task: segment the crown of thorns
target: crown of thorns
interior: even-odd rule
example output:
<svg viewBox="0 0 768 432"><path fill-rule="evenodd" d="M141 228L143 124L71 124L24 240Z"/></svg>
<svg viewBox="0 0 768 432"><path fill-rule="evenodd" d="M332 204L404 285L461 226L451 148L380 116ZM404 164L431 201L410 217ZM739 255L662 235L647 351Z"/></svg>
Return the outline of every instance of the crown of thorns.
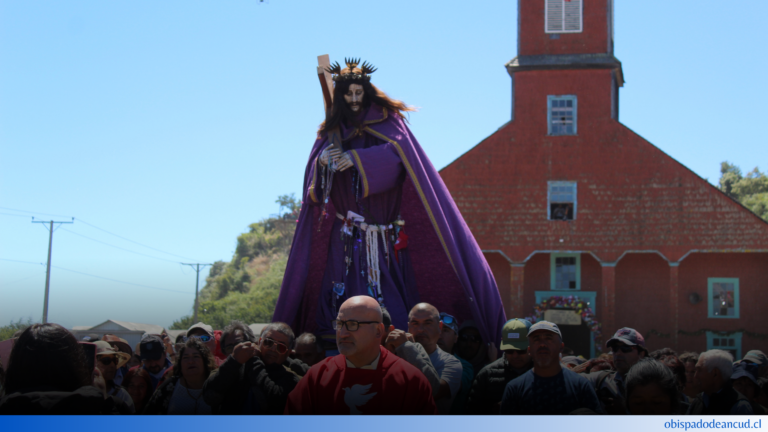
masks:
<svg viewBox="0 0 768 432"><path fill-rule="evenodd" d="M346 68L342 69L338 62L335 62L329 67L325 69L333 75L333 81L359 80L370 81L370 75L378 69L367 62L363 62L359 69L360 59L353 58L349 59L345 58Z"/></svg>

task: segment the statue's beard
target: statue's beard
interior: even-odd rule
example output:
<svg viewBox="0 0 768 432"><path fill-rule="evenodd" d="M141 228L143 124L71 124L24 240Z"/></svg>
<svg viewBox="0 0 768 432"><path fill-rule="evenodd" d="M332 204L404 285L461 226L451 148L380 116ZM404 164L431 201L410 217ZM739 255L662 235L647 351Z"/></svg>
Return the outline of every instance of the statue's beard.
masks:
<svg viewBox="0 0 768 432"><path fill-rule="evenodd" d="M354 125L360 123L359 116L366 108L364 103L359 103L357 111L353 111L351 104L346 104L343 113L343 118L345 123Z"/></svg>

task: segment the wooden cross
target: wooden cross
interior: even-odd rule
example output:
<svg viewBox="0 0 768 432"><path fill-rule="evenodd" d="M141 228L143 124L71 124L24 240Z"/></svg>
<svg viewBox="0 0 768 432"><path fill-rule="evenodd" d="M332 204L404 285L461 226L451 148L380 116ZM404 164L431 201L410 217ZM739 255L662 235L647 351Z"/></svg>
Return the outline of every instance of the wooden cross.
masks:
<svg viewBox="0 0 768 432"><path fill-rule="evenodd" d="M332 108L333 100L333 84L332 75L327 70L330 66L330 60L328 54L318 56L318 61L317 72L320 83L323 96L324 107L326 113ZM328 132L328 134L331 144L330 148L337 148L341 149L341 139L338 127Z"/></svg>

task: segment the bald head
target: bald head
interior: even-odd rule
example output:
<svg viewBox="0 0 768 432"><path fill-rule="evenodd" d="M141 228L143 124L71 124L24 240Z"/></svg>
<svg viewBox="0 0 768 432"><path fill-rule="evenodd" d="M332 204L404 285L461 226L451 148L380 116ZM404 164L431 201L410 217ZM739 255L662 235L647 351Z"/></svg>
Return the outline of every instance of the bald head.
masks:
<svg viewBox="0 0 768 432"><path fill-rule="evenodd" d="M413 307L409 313L409 319L411 319L416 313L423 314L425 313L430 315L438 323L440 320L439 312L436 307L428 303L419 303Z"/></svg>
<svg viewBox="0 0 768 432"><path fill-rule="evenodd" d="M356 296L348 299L342 304L339 310L339 315L340 319L347 320L353 319L359 321L373 321L382 322L382 312L379 303L373 298L369 296Z"/></svg>
<svg viewBox="0 0 768 432"><path fill-rule="evenodd" d="M409 313L409 331L413 336L415 341L421 344L428 354L432 354L437 348L437 343L440 337L442 326L440 320L439 311L432 305L428 303L419 303L413 307Z"/></svg>
<svg viewBox="0 0 768 432"><path fill-rule="evenodd" d="M382 323L382 311L377 301L370 296L356 296L348 299L341 306L337 315L337 322L336 335L339 352L357 367L361 367L369 364L380 354L380 342L384 332L384 327ZM348 328L350 320L358 323L357 328L350 332Z"/></svg>

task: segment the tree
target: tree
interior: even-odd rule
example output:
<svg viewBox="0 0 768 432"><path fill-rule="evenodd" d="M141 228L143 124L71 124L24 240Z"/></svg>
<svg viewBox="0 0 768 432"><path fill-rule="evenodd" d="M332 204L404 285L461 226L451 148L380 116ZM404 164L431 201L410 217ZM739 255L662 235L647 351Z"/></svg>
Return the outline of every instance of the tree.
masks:
<svg viewBox="0 0 768 432"><path fill-rule="evenodd" d="M740 168L726 161L721 163L721 177L719 183L719 189L723 191L728 196L738 201L764 220L768 221L768 177L765 173L761 173L756 167L744 177Z"/></svg>
<svg viewBox="0 0 768 432"><path fill-rule="evenodd" d="M8 325L0 327L0 342L12 338L14 333L20 330L23 330L31 326L34 323L30 317L25 322L20 319L16 322L10 321L12 322Z"/></svg>
<svg viewBox="0 0 768 432"><path fill-rule="evenodd" d="M248 323L257 323L270 322L277 300L294 235L301 203L291 194L279 196L276 202L279 206L278 213L249 226L249 231L239 235L234 255L229 262L218 261L211 267L204 286L199 297L198 319L218 329L225 327L232 320L239 320ZM193 323L191 314L174 321L170 329L188 329Z"/></svg>

